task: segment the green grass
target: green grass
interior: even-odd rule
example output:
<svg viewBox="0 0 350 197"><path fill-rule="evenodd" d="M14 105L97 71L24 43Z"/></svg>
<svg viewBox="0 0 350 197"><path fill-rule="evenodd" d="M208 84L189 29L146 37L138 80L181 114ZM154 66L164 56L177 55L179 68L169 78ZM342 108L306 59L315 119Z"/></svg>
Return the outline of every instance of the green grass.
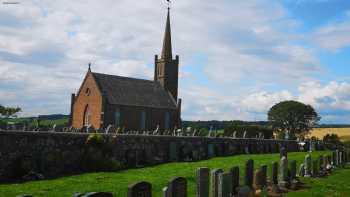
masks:
<svg viewBox="0 0 350 197"><path fill-rule="evenodd" d="M21 194L30 194L36 196L54 197L71 196L76 192L82 192L101 191L112 192L116 196L126 196L127 189L128 185L134 182L143 180L152 183L153 189L153 196L161 196L161 191L163 187L167 185L168 180L176 176L181 176L186 178L188 182L188 196L194 196L195 192L195 170L199 167L208 167L211 169L218 168L222 168L227 172L231 167L239 165L240 169L241 180L244 174L244 164L246 160L253 159L256 168L263 164L271 164L272 161L278 161L279 157L279 154L260 154L258 155L239 155L227 157L222 157L196 162L169 163L156 166L139 169L133 169L112 173L88 173L80 175L64 177L52 180L38 181L31 182L20 184L8 184L0 185L0 196L12 197ZM297 160L299 165L303 161L306 153L302 152L298 153L289 153L287 157L291 160ZM317 158L320 154L328 154L328 152L313 152L313 158ZM269 171L271 169L269 165Z"/></svg>
<svg viewBox="0 0 350 197"><path fill-rule="evenodd" d="M307 189L289 193L285 196L290 197L301 197L299 196L306 197L316 197L314 196L321 197L349 197L350 195L350 168L349 164L346 168L342 169L340 168L333 172L331 176L313 179L314 178L304 178L303 177L302 182L306 183L306 186L311 188Z"/></svg>

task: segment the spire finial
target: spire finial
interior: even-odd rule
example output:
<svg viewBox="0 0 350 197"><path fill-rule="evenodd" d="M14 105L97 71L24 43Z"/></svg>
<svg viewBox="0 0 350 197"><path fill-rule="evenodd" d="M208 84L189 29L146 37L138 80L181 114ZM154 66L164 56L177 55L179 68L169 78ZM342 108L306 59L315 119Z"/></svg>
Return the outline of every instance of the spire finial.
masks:
<svg viewBox="0 0 350 197"><path fill-rule="evenodd" d="M172 58L172 52L171 35L170 18L170 5L171 1L169 0L167 0L168 4L168 9L166 23L164 38L163 42L163 46L161 56L162 59L171 60Z"/></svg>
<svg viewBox="0 0 350 197"><path fill-rule="evenodd" d="M89 62L88 65L88 71L91 72L91 62Z"/></svg>

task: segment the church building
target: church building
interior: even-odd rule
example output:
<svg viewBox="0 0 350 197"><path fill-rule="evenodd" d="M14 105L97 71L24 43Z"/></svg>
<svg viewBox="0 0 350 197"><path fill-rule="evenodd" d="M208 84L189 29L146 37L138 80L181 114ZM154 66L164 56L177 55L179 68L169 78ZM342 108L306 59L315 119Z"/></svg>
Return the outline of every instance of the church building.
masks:
<svg viewBox="0 0 350 197"><path fill-rule="evenodd" d="M172 53L170 18L168 10L163 45L161 56L155 55L154 80L147 80L120 76L93 72L91 70L90 65L82 84L76 94L72 94L71 101L71 107L70 122L74 128L92 127L96 129L106 128L109 124L127 130L153 130L157 128L161 130L168 130L181 127L181 99L178 99L178 83L179 61L179 56L176 55L174 60Z"/></svg>

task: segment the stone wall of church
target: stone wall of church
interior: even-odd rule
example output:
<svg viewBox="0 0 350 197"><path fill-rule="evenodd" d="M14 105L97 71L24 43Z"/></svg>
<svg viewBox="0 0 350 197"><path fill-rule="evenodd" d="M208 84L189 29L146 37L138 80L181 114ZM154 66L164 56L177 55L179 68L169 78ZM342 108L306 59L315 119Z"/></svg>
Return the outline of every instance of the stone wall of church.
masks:
<svg viewBox="0 0 350 197"><path fill-rule="evenodd" d="M75 174L87 171L83 163L92 155L95 159L98 155L116 161L126 167L132 167L145 166L174 161L194 161L206 159L217 156L226 156L238 154L259 153L278 153L281 146L287 147L288 151L300 151L296 141L263 140L257 139L208 138L202 137L184 137L162 136L128 135L103 135L103 144L95 145L87 143L88 134L78 133L27 132L8 132L0 131L0 182L7 181L11 179L17 179L31 171L42 174L47 178L68 174Z"/></svg>

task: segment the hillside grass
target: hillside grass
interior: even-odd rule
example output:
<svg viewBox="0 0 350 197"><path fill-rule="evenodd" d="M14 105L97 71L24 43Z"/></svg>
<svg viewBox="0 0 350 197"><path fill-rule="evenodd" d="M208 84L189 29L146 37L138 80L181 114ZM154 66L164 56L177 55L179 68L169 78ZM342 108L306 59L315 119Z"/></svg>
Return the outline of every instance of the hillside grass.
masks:
<svg viewBox="0 0 350 197"><path fill-rule="evenodd" d="M306 187L310 187L308 189L291 192L286 195L286 197L316 197L314 196L321 197L349 197L350 195L350 165L349 165L345 168L340 168L333 172L331 176L324 177L320 178L302 178L301 181L305 183Z"/></svg>
<svg viewBox="0 0 350 197"><path fill-rule="evenodd" d="M310 137L314 136L320 139L324 139L322 138L327 134L337 134L341 141L350 141L350 128L313 128L308 136L309 137Z"/></svg>
<svg viewBox="0 0 350 197"><path fill-rule="evenodd" d="M59 178L51 180L37 181L30 182L19 184L4 184L0 185L0 196L6 196L10 197L22 194L30 194L39 197L54 197L71 196L76 192L84 192L99 191L112 192L116 196L126 196L128 185L137 181L147 181L152 183L153 196L161 196L161 191L163 187L165 187L170 179L177 176L181 176L186 178L188 182L188 196L195 196L195 172L198 167L209 167L210 169L221 168L227 171L234 166L239 166L241 179L243 180L245 160L253 159L255 168L257 168L261 165L265 164L269 165L268 168L269 173L271 169L270 165L274 161L279 161L279 154L254 154L250 155L239 155L227 157L219 157L208 160L192 162L169 163L156 166L137 169L133 169L117 172L111 172L89 173L78 175ZM306 154L305 152L288 153L288 160L297 160L298 165L302 163ZM313 159L316 159L320 155L330 154L326 151L312 152Z"/></svg>

